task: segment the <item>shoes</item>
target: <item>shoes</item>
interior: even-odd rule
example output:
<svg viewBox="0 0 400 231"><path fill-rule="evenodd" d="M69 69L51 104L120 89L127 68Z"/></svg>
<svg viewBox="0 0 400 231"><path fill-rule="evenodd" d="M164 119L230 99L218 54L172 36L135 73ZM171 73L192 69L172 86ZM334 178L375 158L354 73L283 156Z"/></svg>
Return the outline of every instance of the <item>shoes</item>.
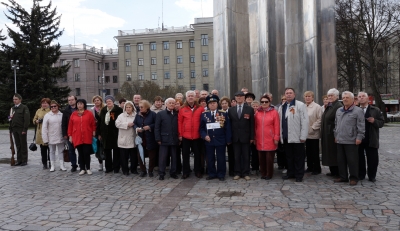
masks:
<svg viewBox="0 0 400 231"><path fill-rule="evenodd" d="M286 175L284 176L282 176L283 181L284 180L287 180L292 178L296 178L294 176L290 176Z"/></svg>
<svg viewBox="0 0 400 231"><path fill-rule="evenodd" d="M91 170L87 170L86 172L88 175L92 175L92 174Z"/></svg>
<svg viewBox="0 0 400 231"><path fill-rule="evenodd" d="M270 180L272 178L270 177L265 177L265 180Z"/></svg>
<svg viewBox="0 0 400 231"><path fill-rule="evenodd" d="M43 165L43 170L48 169L47 164L48 163L44 164Z"/></svg>
<svg viewBox="0 0 400 231"><path fill-rule="evenodd" d="M100 165L99 163L99 167L98 171L103 171L103 164L101 163Z"/></svg>
<svg viewBox="0 0 400 231"><path fill-rule="evenodd" d="M296 178L296 182L302 182L302 178Z"/></svg>
<svg viewBox="0 0 400 231"><path fill-rule="evenodd" d="M263 176L260 178L265 180L267 177L265 176Z"/></svg>
<svg viewBox="0 0 400 231"><path fill-rule="evenodd" d="M327 173L326 176L336 177L334 176L337 176L331 173Z"/></svg>
<svg viewBox="0 0 400 231"><path fill-rule="evenodd" d="M142 177L144 177L148 174L145 172L141 172L139 176Z"/></svg>
<svg viewBox="0 0 400 231"><path fill-rule="evenodd" d="M220 177L219 180L220 181L225 181L225 178L224 177Z"/></svg>
<svg viewBox="0 0 400 231"><path fill-rule="evenodd" d="M50 172L54 172L55 170L55 161L51 161L51 163Z"/></svg>
<svg viewBox="0 0 400 231"><path fill-rule="evenodd" d="M312 172L311 175L319 175L321 173L319 172Z"/></svg>
<svg viewBox="0 0 400 231"><path fill-rule="evenodd" d="M27 162L22 162L20 166L26 166L27 164Z"/></svg>
<svg viewBox="0 0 400 231"><path fill-rule="evenodd" d="M208 180L212 180L218 178L216 177L209 176L205 179Z"/></svg>
<svg viewBox="0 0 400 231"><path fill-rule="evenodd" d="M308 167L305 171L305 173L309 173L312 172Z"/></svg>
<svg viewBox="0 0 400 231"><path fill-rule="evenodd" d="M350 181L348 180L347 180L340 178L338 178L334 180L335 183L348 182Z"/></svg>
<svg viewBox="0 0 400 231"><path fill-rule="evenodd" d="M62 160L60 160L60 170L62 171L66 171L67 170L64 165L64 161Z"/></svg>
<svg viewBox="0 0 400 231"><path fill-rule="evenodd" d="M159 178L159 180L164 180L164 176L162 175L160 175Z"/></svg>
<svg viewBox="0 0 400 231"><path fill-rule="evenodd" d="M184 179L188 178L190 176L187 174L183 174L181 178Z"/></svg>
<svg viewBox="0 0 400 231"><path fill-rule="evenodd" d="M200 173L196 173L196 177L198 178L202 178L204 176Z"/></svg>
<svg viewBox="0 0 400 231"><path fill-rule="evenodd" d="M285 168L282 166L278 166L278 170L281 170Z"/></svg>
<svg viewBox="0 0 400 231"><path fill-rule="evenodd" d="M149 177L154 177L153 172L149 172Z"/></svg>
<svg viewBox="0 0 400 231"><path fill-rule="evenodd" d="M76 172L77 170L77 168L76 167L72 167L71 170L71 172Z"/></svg>
<svg viewBox="0 0 400 231"><path fill-rule="evenodd" d="M351 180L350 182L350 186L353 186L357 185L358 182L354 180Z"/></svg>
<svg viewBox="0 0 400 231"><path fill-rule="evenodd" d="M374 177L373 179L369 179L369 181L374 182L372 183L376 182L376 180Z"/></svg>
<svg viewBox="0 0 400 231"><path fill-rule="evenodd" d="M20 166L22 163L23 162L18 162L13 166Z"/></svg>
<svg viewBox="0 0 400 231"><path fill-rule="evenodd" d="M135 175L139 174L138 171L131 171L132 174L137 174Z"/></svg>
<svg viewBox="0 0 400 231"><path fill-rule="evenodd" d="M281 172L284 174L288 173L287 172L287 169L285 169Z"/></svg>
<svg viewBox="0 0 400 231"><path fill-rule="evenodd" d="M236 177L235 175L233 179L235 180L239 180L240 178L240 176L236 175Z"/></svg>
<svg viewBox="0 0 400 231"><path fill-rule="evenodd" d="M245 176L244 179L248 181L248 180L252 179L248 176Z"/></svg>
<svg viewBox="0 0 400 231"><path fill-rule="evenodd" d="M79 175L83 175L87 172L85 170L81 170L79 173Z"/></svg>
<svg viewBox="0 0 400 231"><path fill-rule="evenodd" d="M174 179L178 179L178 176L176 174L173 174L169 176ZM161 177L161 176L160 175L160 177Z"/></svg>

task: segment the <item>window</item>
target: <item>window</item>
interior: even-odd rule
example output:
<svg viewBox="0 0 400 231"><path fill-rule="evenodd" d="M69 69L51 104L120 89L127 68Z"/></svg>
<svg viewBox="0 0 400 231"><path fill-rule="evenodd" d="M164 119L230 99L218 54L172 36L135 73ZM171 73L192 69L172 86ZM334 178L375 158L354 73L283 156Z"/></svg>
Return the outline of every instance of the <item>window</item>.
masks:
<svg viewBox="0 0 400 231"><path fill-rule="evenodd" d="M151 65L156 65L156 58L151 58Z"/></svg>
<svg viewBox="0 0 400 231"><path fill-rule="evenodd" d="M130 59L126 59L126 64L127 68L129 66L131 66L131 60Z"/></svg>
<svg viewBox="0 0 400 231"><path fill-rule="evenodd" d="M74 80L75 82L79 82L80 80L80 74L79 73L75 73L74 76Z"/></svg>
<svg viewBox="0 0 400 231"><path fill-rule="evenodd" d="M203 53L202 56L202 61L208 61L208 54L207 53Z"/></svg>
<svg viewBox="0 0 400 231"><path fill-rule="evenodd" d="M157 73L156 72L152 72L151 79L153 80L157 80Z"/></svg>
<svg viewBox="0 0 400 231"><path fill-rule="evenodd" d="M143 44L142 43L138 43L137 46L137 50L139 51L143 51Z"/></svg>
<svg viewBox="0 0 400 231"><path fill-rule="evenodd" d="M155 42L151 42L150 45L150 49L152 50L156 50L156 43Z"/></svg>
<svg viewBox="0 0 400 231"><path fill-rule="evenodd" d="M67 64L66 60L62 59L61 61L60 59L60 64L63 66L67 65Z"/></svg>
<svg viewBox="0 0 400 231"><path fill-rule="evenodd" d="M119 93L119 89L113 89L113 95L115 96Z"/></svg>
<svg viewBox="0 0 400 231"><path fill-rule="evenodd" d="M80 66L79 59L74 59L74 67L79 67Z"/></svg>
<svg viewBox="0 0 400 231"><path fill-rule="evenodd" d="M383 57L383 49L378 49L377 52L377 57Z"/></svg>
<svg viewBox="0 0 400 231"><path fill-rule="evenodd" d="M125 52L130 52L131 50L130 44L125 44Z"/></svg>
<svg viewBox="0 0 400 231"><path fill-rule="evenodd" d="M138 60L138 64L139 66L143 66L144 64L144 59L143 58L139 58Z"/></svg>
<svg viewBox="0 0 400 231"><path fill-rule="evenodd" d="M170 62L169 56L165 56L164 59L164 64L169 64Z"/></svg>
<svg viewBox="0 0 400 231"><path fill-rule="evenodd" d="M195 56L193 55L191 56L190 57L190 61L191 63L195 63Z"/></svg>
<svg viewBox="0 0 400 231"><path fill-rule="evenodd" d="M202 34L201 37L201 42L202 46L208 46L208 35L206 34Z"/></svg>
<svg viewBox="0 0 400 231"><path fill-rule="evenodd" d="M131 81L132 79L132 78L131 74L127 74L126 77L126 81Z"/></svg>
<svg viewBox="0 0 400 231"><path fill-rule="evenodd" d="M176 43L177 47L177 49L182 49L183 46L182 41L177 41L177 45Z"/></svg>
<svg viewBox="0 0 400 231"><path fill-rule="evenodd" d="M192 70L191 73L191 78L196 78L196 75L194 70Z"/></svg>
<svg viewBox="0 0 400 231"><path fill-rule="evenodd" d="M391 47L389 46L387 50L387 55L390 56L391 54Z"/></svg>
<svg viewBox="0 0 400 231"><path fill-rule="evenodd" d="M96 63L98 64L98 70L101 70L102 63L100 62Z"/></svg>
<svg viewBox="0 0 400 231"><path fill-rule="evenodd" d="M164 51L165 50L169 50L169 43L170 42L167 41L163 42Z"/></svg>
<svg viewBox="0 0 400 231"><path fill-rule="evenodd" d="M102 77L100 76L98 76L98 83L102 83Z"/></svg>
<svg viewBox="0 0 400 231"><path fill-rule="evenodd" d="M182 56L178 56L177 58L177 62L178 64L182 64L183 63L183 59Z"/></svg>
<svg viewBox="0 0 400 231"><path fill-rule="evenodd" d="M178 71L177 74L177 78L179 79L183 79L183 72L182 71Z"/></svg>
<svg viewBox="0 0 400 231"><path fill-rule="evenodd" d="M118 81L118 76L113 76L113 83L117 83Z"/></svg>
<svg viewBox="0 0 400 231"><path fill-rule="evenodd" d="M191 85L190 90L195 90L196 89L196 85Z"/></svg>
<svg viewBox="0 0 400 231"><path fill-rule="evenodd" d="M106 93L106 95L110 95L110 89L105 89Z"/></svg>
<svg viewBox="0 0 400 231"><path fill-rule="evenodd" d="M170 79L170 72L165 72L164 77L166 79Z"/></svg>
<svg viewBox="0 0 400 231"><path fill-rule="evenodd" d="M193 40L189 40L190 44L190 48L194 48L195 46L195 41Z"/></svg>
<svg viewBox="0 0 400 231"><path fill-rule="evenodd" d="M203 84L203 90L208 91L209 91L209 84Z"/></svg>
<svg viewBox="0 0 400 231"><path fill-rule="evenodd" d="M112 68L114 70L118 69L117 68L117 62L113 62L112 65L113 65Z"/></svg>
<svg viewBox="0 0 400 231"><path fill-rule="evenodd" d="M105 76L105 83L110 83L110 76Z"/></svg>
<svg viewBox="0 0 400 231"><path fill-rule="evenodd" d="M208 69L203 69L202 73L203 71L202 75L203 73L203 77L208 77L209 74ZM203 89L205 90L204 87Z"/></svg>
<svg viewBox="0 0 400 231"><path fill-rule="evenodd" d="M109 70L109 63L105 63L105 70Z"/></svg>
<svg viewBox="0 0 400 231"><path fill-rule="evenodd" d="M144 80L144 73L139 73L138 78L140 80Z"/></svg>
<svg viewBox="0 0 400 231"><path fill-rule="evenodd" d="M76 96L80 96L81 93L80 88L76 88L75 91Z"/></svg>

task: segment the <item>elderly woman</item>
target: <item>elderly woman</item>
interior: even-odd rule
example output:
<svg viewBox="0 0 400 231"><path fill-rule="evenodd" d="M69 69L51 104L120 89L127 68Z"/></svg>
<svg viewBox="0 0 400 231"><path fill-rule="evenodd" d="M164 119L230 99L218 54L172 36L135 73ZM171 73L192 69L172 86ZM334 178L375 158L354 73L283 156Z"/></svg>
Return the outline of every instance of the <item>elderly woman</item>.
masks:
<svg viewBox="0 0 400 231"><path fill-rule="evenodd" d="M338 169L337 154L337 146L335 142L334 134L336 110L343 106L339 101L339 92L336 88L331 88L327 93L329 103L321 117L321 134L322 156L322 165L329 166L330 172L325 175L335 177L339 175Z"/></svg>
<svg viewBox="0 0 400 231"><path fill-rule="evenodd" d="M148 155L149 159L149 167L148 169L149 177L154 177L153 170L155 166L156 145L154 129L156 117L156 113L150 110L151 104L146 100L141 100L139 103L139 107L140 111L136 116L134 122L134 128L136 132L142 139L142 144L144 152L144 156ZM140 155L138 158L141 171L140 177L145 177L147 174L146 168L145 157L142 162Z"/></svg>
<svg viewBox="0 0 400 231"><path fill-rule="evenodd" d="M280 128L279 117L278 113L272 105L271 107L271 101L269 95L265 95L260 98L261 106L257 110L255 117L255 126L256 146L258 151L259 163L260 167L261 179L270 180L273 176L273 167L274 163L275 151L277 149L280 136Z"/></svg>
<svg viewBox="0 0 400 231"><path fill-rule="evenodd" d="M176 173L177 175L181 174L182 170L182 160L181 156L182 146L181 141L180 143L177 147L176 152ZM178 114L180 109L183 105L183 101L179 99L175 99L176 103L175 106L175 110Z"/></svg>
<svg viewBox="0 0 400 231"><path fill-rule="evenodd" d="M136 115L136 110L132 101L127 101L124 105L124 112L119 115L115 123L117 128L119 129L118 136L118 146L120 149L120 154L121 166L123 174L127 176L129 175L128 162L129 158L131 162L131 168L132 172L136 171L136 167L138 162L137 151L135 144L135 140L136 134L134 130L134 122Z"/></svg>
<svg viewBox="0 0 400 231"><path fill-rule="evenodd" d="M327 95L323 95L325 96L322 96L323 104L321 107L322 109L322 114L324 112L329 103Z"/></svg>
<svg viewBox="0 0 400 231"><path fill-rule="evenodd" d="M303 94L306 105L307 105L307 109L309 120L308 136L306 140L306 146L307 166L307 170L304 172L311 172L313 176L321 173L321 170L319 154L319 145L320 133L321 121L322 111L321 106L314 102L314 93L311 91L307 91Z"/></svg>
<svg viewBox="0 0 400 231"><path fill-rule="evenodd" d="M79 155L78 163L81 171L80 171L79 175L83 175L86 173L89 175L93 174L90 169L90 156L92 153L92 144L93 138L96 134L96 126L94 118L91 112L87 108L87 104L86 100L82 99L78 99L76 102L76 106L77 110L72 113L69 121L68 128L68 132L69 140L78 151Z"/></svg>
<svg viewBox="0 0 400 231"><path fill-rule="evenodd" d="M97 95L96 95L92 97L92 102L94 103L94 107L89 110L92 112L95 119L96 125L96 129L99 123L98 122L100 119L100 112L104 106L103 100L101 96ZM100 153L102 150L100 147L97 151L96 156L98 158L99 166L99 171L103 171L103 161L104 160L100 159ZM98 147L100 145L100 141L98 140L97 139L97 143ZM97 133L96 135L98 135Z"/></svg>
<svg viewBox="0 0 400 231"><path fill-rule="evenodd" d="M198 102L200 106L204 108L204 110L207 110L206 98L204 97L200 97L202 98L199 98Z"/></svg>
<svg viewBox="0 0 400 231"><path fill-rule="evenodd" d="M254 109L254 113L256 113L260 105L260 102L256 100L255 100L251 103L251 107Z"/></svg>
<svg viewBox="0 0 400 231"><path fill-rule="evenodd" d="M51 102L49 98L43 98L41 101L41 107L37 110L33 119L33 124L36 125L35 136L35 142L40 145L42 163L43 165L43 169L47 169L47 162L48 158L49 148L43 141L42 136L42 124L44 117L50 110L49 106Z"/></svg>
<svg viewBox="0 0 400 231"><path fill-rule="evenodd" d="M60 164L60 168L62 171L66 171L64 164L63 153L65 141L62 135L62 126L61 128L63 114L59 110L60 105L56 101L52 100L50 104L51 112L47 113L44 117L43 121L42 134L43 142L49 146L50 152L50 157L51 165L50 172L55 172L55 167L56 157L55 153L57 149L57 151Z"/></svg>

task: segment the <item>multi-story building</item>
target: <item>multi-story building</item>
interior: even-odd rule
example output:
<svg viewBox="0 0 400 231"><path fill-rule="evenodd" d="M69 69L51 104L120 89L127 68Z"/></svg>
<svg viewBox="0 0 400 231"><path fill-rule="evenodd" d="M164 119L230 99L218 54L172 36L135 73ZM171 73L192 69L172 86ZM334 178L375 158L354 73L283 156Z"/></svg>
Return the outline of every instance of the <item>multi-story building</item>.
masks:
<svg viewBox="0 0 400 231"><path fill-rule="evenodd" d="M171 86L187 90L201 89L210 90L214 87L214 77L213 70L214 66L213 53L213 17L209 18L196 18L195 23L187 27L176 27L125 31L120 30L115 38L118 40L119 77L118 81L120 86L126 81L130 82L134 80L145 81L143 80L155 81L162 89Z"/></svg>
<svg viewBox="0 0 400 231"><path fill-rule="evenodd" d="M91 47L84 44L82 45L75 45L62 46L61 49L62 55L60 56L59 63L54 65L65 65L69 62L71 66L66 76L58 84L61 86L69 86L71 90L71 94L75 95L79 98L83 98L90 104L94 95L100 95L104 98L105 95L116 95L119 91L118 62L118 51L115 49L109 49L105 50Z"/></svg>

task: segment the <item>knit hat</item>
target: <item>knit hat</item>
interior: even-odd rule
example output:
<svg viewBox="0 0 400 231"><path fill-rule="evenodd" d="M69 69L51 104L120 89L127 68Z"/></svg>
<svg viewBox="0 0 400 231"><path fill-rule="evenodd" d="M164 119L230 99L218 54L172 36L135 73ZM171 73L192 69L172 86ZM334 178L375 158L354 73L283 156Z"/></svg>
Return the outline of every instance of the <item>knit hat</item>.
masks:
<svg viewBox="0 0 400 231"><path fill-rule="evenodd" d="M110 101L111 99L113 103L115 100L116 99L112 96L110 95L106 95L108 96L105 96L105 102L110 99Z"/></svg>

